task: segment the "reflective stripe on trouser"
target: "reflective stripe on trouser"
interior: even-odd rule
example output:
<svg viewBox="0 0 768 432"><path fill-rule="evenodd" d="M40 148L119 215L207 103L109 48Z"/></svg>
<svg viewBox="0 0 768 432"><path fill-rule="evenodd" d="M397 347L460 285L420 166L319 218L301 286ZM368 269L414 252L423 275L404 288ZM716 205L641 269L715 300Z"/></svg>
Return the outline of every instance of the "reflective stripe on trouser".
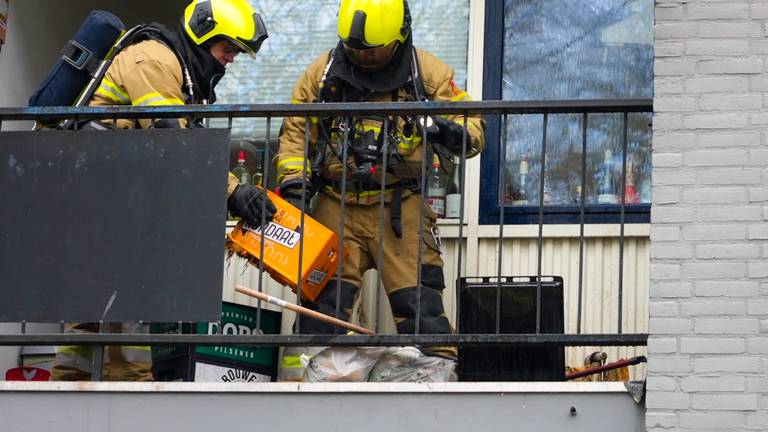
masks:
<svg viewBox="0 0 768 432"><path fill-rule="evenodd" d="M151 346L106 346L104 354L103 381L152 381L152 361ZM88 346L58 346L57 352L52 371L51 380L56 381L73 381L90 380L93 364L94 347ZM148 325L135 323L110 323L110 333L148 333ZM91 323L78 323L66 325L66 332L77 333L96 332L99 324Z"/></svg>
<svg viewBox="0 0 768 432"><path fill-rule="evenodd" d="M391 206L386 204L383 221L379 221L380 205L346 205L344 219L344 240L348 255L342 263L342 310L351 310L358 287L362 285L362 276L366 270L376 267L379 248L379 236L383 235L381 277L392 308L399 333L413 333L415 328L416 288L418 280L419 226L420 206L423 206L424 230L421 237L422 267L422 301L419 334L449 334L453 332L445 313L442 297L444 287L443 262L440 255L439 236L434 215L429 207L422 203L420 196L412 195L402 199L402 238L397 238L390 225ZM312 217L339 235L340 205L338 200L322 192L318 197ZM323 305L303 304L308 307L325 309L335 312L336 284L332 279L317 302L331 302ZM454 347L442 347L433 351L455 358L456 351ZM310 320L301 318L301 326L304 333L304 322ZM348 313L340 318L348 320Z"/></svg>

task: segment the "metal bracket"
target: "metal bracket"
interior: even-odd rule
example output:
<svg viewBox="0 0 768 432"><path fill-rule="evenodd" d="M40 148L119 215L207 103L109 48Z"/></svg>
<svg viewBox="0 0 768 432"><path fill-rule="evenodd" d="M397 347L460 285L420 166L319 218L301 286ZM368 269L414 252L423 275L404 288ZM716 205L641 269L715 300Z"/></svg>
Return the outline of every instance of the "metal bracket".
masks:
<svg viewBox="0 0 768 432"><path fill-rule="evenodd" d="M70 40L62 51L62 59L77 69L80 70L86 69L89 64L91 59L94 57L92 51L87 48L75 40Z"/></svg>

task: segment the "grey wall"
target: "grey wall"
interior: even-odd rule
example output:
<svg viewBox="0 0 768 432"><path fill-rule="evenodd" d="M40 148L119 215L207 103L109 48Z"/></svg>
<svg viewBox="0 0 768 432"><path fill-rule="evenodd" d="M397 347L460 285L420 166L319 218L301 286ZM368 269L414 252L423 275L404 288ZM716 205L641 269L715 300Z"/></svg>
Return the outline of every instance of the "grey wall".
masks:
<svg viewBox="0 0 768 432"><path fill-rule="evenodd" d="M761 1L702 1L656 0L656 14L654 130L651 287L647 411L647 430L768 430L768 115L766 109L768 90L766 26L768 3Z"/></svg>

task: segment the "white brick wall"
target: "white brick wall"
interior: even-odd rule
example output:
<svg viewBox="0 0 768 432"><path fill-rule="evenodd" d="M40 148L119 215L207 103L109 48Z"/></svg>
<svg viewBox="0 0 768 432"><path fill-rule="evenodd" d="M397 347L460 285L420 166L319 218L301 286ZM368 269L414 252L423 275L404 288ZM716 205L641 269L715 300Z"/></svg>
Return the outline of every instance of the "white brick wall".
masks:
<svg viewBox="0 0 768 432"><path fill-rule="evenodd" d="M715 431L768 430L768 0L656 0L655 54L653 190L648 384L646 426L648 430Z"/></svg>

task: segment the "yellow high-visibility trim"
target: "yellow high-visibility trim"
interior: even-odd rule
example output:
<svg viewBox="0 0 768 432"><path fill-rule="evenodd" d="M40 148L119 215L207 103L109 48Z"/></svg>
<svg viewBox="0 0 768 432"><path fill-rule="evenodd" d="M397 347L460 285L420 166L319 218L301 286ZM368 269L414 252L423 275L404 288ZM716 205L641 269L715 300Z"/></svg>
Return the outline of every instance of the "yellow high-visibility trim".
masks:
<svg viewBox="0 0 768 432"><path fill-rule="evenodd" d="M277 170L278 178L282 177L284 171L288 169L293 169L298 170L300 173L304 168L306 162L306 170L307 175L311 175L311 168L308 160L305 162L305 159L300 157L292 157L280 161L277 165Z"/></svg>
<svg viewBox="0 0 768 432"><path fill-rule="evenodd" d="M137 346L127 345L123 348L138 350L147 351L151 351L151 346Z"/></svg>
<svg viewBox="0 0 768 432"><path fill-rule="evenodd" d="M300 361L301 357L302 356L296 355L298 356L284 356L282 360L282 367L285 368L302 368L304 367Z"/></svg>
<svg viewBox="0 0 768 432"><path fill-rule="evenodd" d="M402 132L398 130L396 136L400 138L397 143L397 147L401 150L406 151L410 151L422 143L422 139L421 133L415 133L410 137L405 137ZM369 131L373 131L377 134L381 133L381 127L376 125L372 125L362 124L362 130L366 132ZM419 132L422 130L419 128Z"/></svg>
<svg viewBox="0 0 768 432"><path fill-rule="evenodd" d="M466 101L470 101L471 99L470 95L465 91L464 91L450 99L451 102Z"/></svg>
<svg viewBox="0 0 768 432"><path fill-rule="evenodd" d="M370 190L372 191L350 192L346 192L347 198L354 198L358 197L365 198L381 195L381 190ZM325 190L331 192L340 193L334 190L331 186L324 186ZM385 194L392 192L395 188L385 188Z"/></svg>
<svg viewBox="0 0 768 432"><path fill-rule="evenodd" d="M137 106L156 106L179 105L184 105L184 102L179 99L175 98L167 98L156 92L152 92L144 95L133 101L132 100L132 105Z"/></svg>
<svg viewBox="0 0 768 432"><path fill-rule="evenodd" d="M107 79L103 78L98 89L97 88L97 93L119 104L130 104L130 99L127 93L119 86Z"/></svg>
<svg viewBox="0 0 768 432"><path fill-rule="evenodd" d="M398 141L397 145L400 150L409 151L421 144L422 140L421 134L413 134L410 138L402 137L402 139Z"/></svg>
<svg viewBox="0 0 768 432"><path fill-rule="evenodd" d="M126 104L121 101L121 100L117 98L117 96L113 94L102 86L101 86L96 90L96 94L100 95L106 98L110 101L116 104Z"/></svg>
<svg viewBox="0 0 768 432"><path fill-rule="evenodd" d="M92 355L93 350L91 346L68 345L61 345L57 347L57 352L81 357L88 358Z"/></svg>

